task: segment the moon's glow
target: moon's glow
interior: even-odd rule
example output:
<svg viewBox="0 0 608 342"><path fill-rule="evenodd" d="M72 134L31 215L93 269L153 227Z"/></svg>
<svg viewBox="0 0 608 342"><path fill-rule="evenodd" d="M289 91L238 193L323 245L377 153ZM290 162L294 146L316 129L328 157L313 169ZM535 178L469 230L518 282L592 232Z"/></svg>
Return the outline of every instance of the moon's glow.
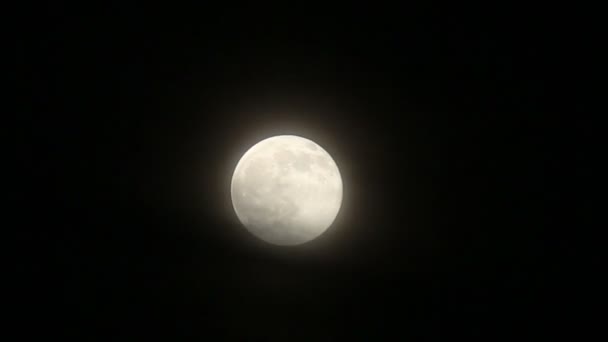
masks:
<svg viewBox="0 0 608 342"><path fill-rule="evenodd" d="M233 206L238 218L252 234L269 243L280 245L297 245L311 240L322 234L333 222L340 208L342 200L342 181L337 165L328 153L313 141L301 137L289 135L280 135L263 140L252 147L245 153L236 166L231 183L231 194Z"/></svg>

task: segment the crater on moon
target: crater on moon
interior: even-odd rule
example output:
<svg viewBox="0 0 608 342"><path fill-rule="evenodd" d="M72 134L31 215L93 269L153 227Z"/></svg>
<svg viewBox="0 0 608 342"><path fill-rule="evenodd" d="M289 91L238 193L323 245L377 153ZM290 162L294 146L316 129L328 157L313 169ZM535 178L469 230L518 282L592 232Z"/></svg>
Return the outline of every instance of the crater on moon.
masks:
<svg viewBox="0 0 608 342"><path fill-rule="evenodd" d="M283 135L269 138L257 143L245 153L236 166L231 183L231 194L233 206L238 218L252 234L269 243L280 245L295 245L307 242L321 235L333 222L340 208L342 199L342 180L336 164L329 154L313 141L297 136Z"/></svg>

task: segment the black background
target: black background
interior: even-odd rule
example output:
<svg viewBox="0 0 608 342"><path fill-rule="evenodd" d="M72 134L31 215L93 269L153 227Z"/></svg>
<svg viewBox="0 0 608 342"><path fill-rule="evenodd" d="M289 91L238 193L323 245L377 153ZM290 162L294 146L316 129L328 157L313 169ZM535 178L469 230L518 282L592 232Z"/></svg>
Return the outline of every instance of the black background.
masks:
<svg viewBox="0 0 608 342"><path fill-rule="evenodd" d="M235 340L373 340L392 335L420 339L539 336L568 329L560 323L566 299L556 287L561 260L557 256L567 242L556 232L555 202L560 199L552 169L559 168L557 155L568 151L555 129L559 120L551 109L548 74L557 68L548 51L558 36L546 13L529 8L404 6L380 9L354 6L330 8L296 4L265 8L256 3L245 7L221 9L201 5L173 6L40 7L24 21L17 65L19 84L31 94L23 103L33 124L20 145L35 182L28 183L36 196L27 197L29 247L21 264L34 271L24 317L46 336L61 334L86 340L159 337L166 340L219 337ZM229 194L230 177L239 158L252 144L274 134L296 134L315 140L335 158L345 183L343 208L331 229L319 239L297 248L277 248L255 240L239 223L232 209Z"/></svg>

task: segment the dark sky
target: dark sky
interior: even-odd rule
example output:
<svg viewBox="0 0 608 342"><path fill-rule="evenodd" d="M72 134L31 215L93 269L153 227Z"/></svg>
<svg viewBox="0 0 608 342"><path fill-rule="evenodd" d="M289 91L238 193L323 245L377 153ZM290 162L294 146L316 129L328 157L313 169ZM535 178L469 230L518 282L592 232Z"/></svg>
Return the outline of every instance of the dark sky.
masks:
<svg viewBox="0 0 608 342"><path fill-rule="evenodd" d="M281 8L263 8L256 2L247 7L220 9L199 5L146 8L121 4L114 7L40 7L25 23L18 55L19 84L31 95L23 102L32 124L22 143L35 197L30 197L27 234L32 243L23 265L35 265L28 297L34 304L24 314L46 336L75 336L81 340L160 337L165 340L222 337L232 340L325 341L356 338L374 340L393 335L420 340L484 337L539 336L565 328L557 324L565 299L555 287L563 239L550 229L558 223L554 211L559 180L549 171L557 166L557 120L550 112L547 74L555 67L547 52L554 39L550 24L530 8L471 8L410 5L383 9L350 6L334 8L289 4ZM239 223L231 207L228 183L241 153L258 141L274 134L296 134L315 140L334 157L343 175L345 194L342 210L331 229L319 239L299 248L276 248L255 240Z"/></svg>

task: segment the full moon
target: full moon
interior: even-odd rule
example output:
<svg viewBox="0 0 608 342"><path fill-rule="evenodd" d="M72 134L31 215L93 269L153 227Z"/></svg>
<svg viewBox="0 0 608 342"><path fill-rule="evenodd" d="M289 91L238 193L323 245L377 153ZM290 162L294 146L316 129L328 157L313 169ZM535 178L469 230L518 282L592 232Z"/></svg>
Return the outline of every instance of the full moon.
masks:
<svg viewBox="0 0 608 342"><path fill-rule="evenodd" d="M231 181L231 195L233 207L240 222L254 235L262 240L275 245L297 245L313 240L326 231L335 219L341 206L343 190L342 180L337 165L329 154L315 142L298 136L282 135L265 139L251 147L241 158L236 167Z"/></svg>

